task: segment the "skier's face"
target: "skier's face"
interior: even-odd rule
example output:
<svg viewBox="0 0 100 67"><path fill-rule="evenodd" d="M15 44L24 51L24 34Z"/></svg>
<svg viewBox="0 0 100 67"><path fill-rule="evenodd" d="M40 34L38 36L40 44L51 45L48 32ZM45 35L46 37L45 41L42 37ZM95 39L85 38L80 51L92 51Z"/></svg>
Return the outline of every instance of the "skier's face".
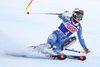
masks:
<svg viewBox="0 0 100 67"><path fill-rule="evenodd" d="M76 17L76 21L79 22L83 19L81 18Z"/></svg>
<svg viewBox="0 0 100 67"><path fill-rule="evenodd" d="M76 16L76 21L79 22L82 20L83 16L83 14L82 13L78 13Z"/></svg>

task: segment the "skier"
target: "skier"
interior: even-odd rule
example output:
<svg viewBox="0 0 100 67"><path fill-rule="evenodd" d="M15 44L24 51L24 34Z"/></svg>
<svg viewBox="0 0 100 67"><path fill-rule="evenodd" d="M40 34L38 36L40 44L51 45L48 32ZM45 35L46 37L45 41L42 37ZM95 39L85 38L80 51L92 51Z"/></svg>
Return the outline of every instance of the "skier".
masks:
<svg viewBox="0 0 100 67"><path fill-rule="evenodd" d="M59 53L70 46L72 44L76 41L76 37L74 36L70 36L75 32L77 32L78 38L81 45L86 53L86 54L90 52L90 51L86 46L86 45L82 36L82 29L80 21L81 21L84 15L84 14L83 10L78 9L80 8L75 8L75 9L72 13L72 14L68 11L65 12L57 16L59 17L59 18L63 20L63 21L60 26L59 26L57 30L53 31L51 35L49 36L47 41L47 45L52 48L53 46L54 49L52 50L56 53Z"/></svg>
<svg viewBox="0 0 100 67"><path fill-rule="evenodd" d="M75 32L77 32L78 38L81 45L86 53L86 54L90 52L90 51L86 46L84 40L82 36L82 28L80 22L82 19L84 14L83 10L78 9L80 8L75 8L75 9L72 14L68 11L65 11L65 12L61 14L62 13L58 14L58 16L59 18L63 20L63 21L59 27L58 28L58 29L53 31L51 35L49 35L46 45L45 43L43 44L38 45L40 46L33 46L35 52L36 51L47 55L50 54L56 54L54 55L59 54L60 54L60 52L66 49L76 41L76 37L74 36L70 36Z"/></svg>

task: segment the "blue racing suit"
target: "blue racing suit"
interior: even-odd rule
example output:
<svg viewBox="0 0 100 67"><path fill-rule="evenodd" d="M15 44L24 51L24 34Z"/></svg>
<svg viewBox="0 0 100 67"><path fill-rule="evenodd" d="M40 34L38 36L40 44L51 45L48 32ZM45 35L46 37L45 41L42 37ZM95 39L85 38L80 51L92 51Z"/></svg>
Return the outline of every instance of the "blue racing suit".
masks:
<svg viewBox="0 0 100 67"><path fill-rule="evenodd" d="M84 40L82 36L82 28L80 23L74 24L73 19L72 17L69 17L69 19L66 19L63 15L59 15L58 17L63 20L63 21L60 26L59 26L57 30L53 31L53 32L48 38L47 43L51 44L51 46L55 46L57 48L53 51L57 52L61 51L62 50L61 47L63 43L64 45L64 42L70 39L72 34L75 32L77 32L78 38L80 43L83 48L87 47L86 46ZM55 51L58 50L59 50L59 51Z"/></svg>

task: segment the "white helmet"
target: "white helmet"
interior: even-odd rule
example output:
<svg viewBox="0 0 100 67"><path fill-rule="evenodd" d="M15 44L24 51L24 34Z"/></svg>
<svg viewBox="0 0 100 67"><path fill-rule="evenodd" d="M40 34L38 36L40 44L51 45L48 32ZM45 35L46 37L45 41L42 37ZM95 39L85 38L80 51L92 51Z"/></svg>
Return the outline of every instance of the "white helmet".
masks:
<svg viewBox="0 0 100 67"><path fill-rule="evenodd" d="M72 14L72 16L75 20L76 18L77 17L82 19L84 14L84 11L79 9L80 8L75 8L75 9Z"/></svg>

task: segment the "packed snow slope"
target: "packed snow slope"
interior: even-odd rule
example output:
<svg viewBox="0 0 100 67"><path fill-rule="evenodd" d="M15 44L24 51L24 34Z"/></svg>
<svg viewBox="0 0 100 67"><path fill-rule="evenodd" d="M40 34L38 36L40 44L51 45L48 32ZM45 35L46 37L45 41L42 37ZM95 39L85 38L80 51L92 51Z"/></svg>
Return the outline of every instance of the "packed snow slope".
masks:
<svg viewBox="0 0 100 67"><path fill-rule="evenodd" d="M24 11L26 7L31 0L0 0L0 67L39 67L43 66L46 67L77 67L81 66L82 67L99 67L100 65L100 44L99 46L100 38L100 16L100 0L33 0L33 3L30 5L28 10L26 11L30 11L30 15L26 15ZM53 13L57 12L60 13L66 11L70 11L71 13L74 9L75 8L79 8L84 10L85 14L82 22L81 22L83 30L83 36L85 40L87 46L91 51L92 52L88 55L87 56L87 60L83 61L74 60L68 59L62 61L58 60L54 60L38 58L27 58L17 57L5 55L5 53L11 53L22 54L30 56L32 55L32 53L27 47L31 45L38 45L42 43L45 43L49 34L59 26L62 21L62 20L57 17L59 16L52 15L34 14L35 13ZM83 50L78 41L77 39L77 42L68 48L73 48L77 50ZM72 36L77 36L76 33Z"/></svg>

